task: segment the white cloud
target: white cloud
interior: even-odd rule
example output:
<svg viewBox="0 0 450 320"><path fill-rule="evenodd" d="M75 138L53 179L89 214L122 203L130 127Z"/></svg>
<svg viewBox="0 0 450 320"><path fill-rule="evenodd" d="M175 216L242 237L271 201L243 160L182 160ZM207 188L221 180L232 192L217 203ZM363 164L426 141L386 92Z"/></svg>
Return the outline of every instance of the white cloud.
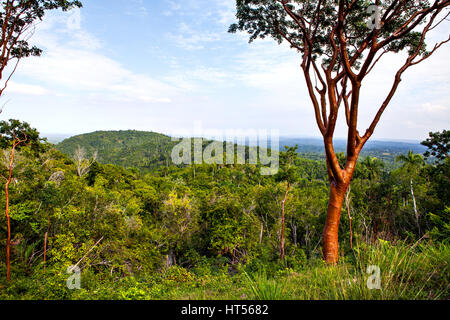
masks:
<svg viewBox="0 0 450 320"><path fill-rule="evenodd" d="M149 16L148 15L148 11L145 5L144 0L134 0L130 1L131 7L125 11L126 14L132 16L140 17L140 18Z"/></svg>
<svg viewBox="0 0 450 320"><path fill-rule="evenodd" d="M103 44L92 35L83 30L75 30L65 27L63 14L52 15L39 26L33 41L45 48L45 53L42 57L25 59L21 64L16 76L23 77L39 83L40 91L28 86L16 84L16 89L11 89L18 93L18 88L28 88L33 92L49 92L51 87L78 94L90 94L98 97L102 96L108 100L113 98L122 101L138 101L150 103L155 102L171 102L171 97L177 93L177 89L171 85L142 74L137 74L130 71L118 62L106 56L99 50ZM55 29L59 32L49 32Z"/></svg>
<svg viewBox="0 0 450 320"><path fill-rule="evenodd" d="M7 90L11 93L15 93L27 95L46 95L50 94L50 91L43 87L38 85L33 85L17 83L12 81L10 82L9 82Z"/></svg>
<svg viewBox="0 0 450 320"><path fill-rule="evenodd" d="M180 23L177 29L177 34L168 33L168 37L174 41L177 46L185 50L195 50L204 49L209 44L221 40L221 36L217 33L204 31L200 32L193 29L185 23Z"/></svg>
<svg viewBox="0 0 450 320"><path fill-rule="evenodd" d="M235 15L236 7L236 1L234 0L216 0L216 2L219 7L219 11L218 13L219 17L218 22L223 25L229 25L236 21Z"/></svg>

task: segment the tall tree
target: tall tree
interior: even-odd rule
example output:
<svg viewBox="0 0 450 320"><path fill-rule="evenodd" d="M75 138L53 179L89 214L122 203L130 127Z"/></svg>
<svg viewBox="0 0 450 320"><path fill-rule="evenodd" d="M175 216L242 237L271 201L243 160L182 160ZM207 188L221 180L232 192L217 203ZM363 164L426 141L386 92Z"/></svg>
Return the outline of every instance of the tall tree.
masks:
<svg viewBox="0 0 450 320"><path fill-rule="evenodd" d="M281 231L280 252L280 256L281 260L284 260L285 252L284 246L285 242L285 209L288 196L292 186L297 179L297 172L295 166L295 161L298 157L297 153L298 145L294 147L290 147L286 146L284 151L280 153L280 169L277 175L276 180L286 182L286 190L284 198L282 202L282 224Z"/></svg>
<svg viewBox="0 0 450 320"><path fill-rule="evenodd" d="M42 20L46 11L58 9L65 11L72 9L74 7L82 7L81 1L57 0L6 0L1 2L0 7L0 96L2 95L7 86L9 81L16 70L21 59L32 56L41 56L42 50L35 46L31 46L28 42L34 31L34 26L36 22ZM6 69L11 62L13 67Z"/></svg>
<svg viewBox="0 0 450 320"><path fill-rule="evenodd" d="M423 158L420 154L415 154L410 150L407 155L401 155L396 158L396 161L400 161L404 163L402 168L404 169L409 176L410 182L410 188L411 198L412 198L415 217L415 221L420 235L421 232L419 220L420 216L418 211L417 204L414 192L414 181L413 177L418 174L418 173L421 168L425 163Z"/></svg>
<svg viewBox="0 0 450 320"><path fill-rule="evenodd" d="M367 179L371 181L376 180L379 178L382 172L383 166L384 168L384 163L376 158L373 158L369 156L365 158L360 162L361 166L361 175L364 175Z"/></svg>
<svg viewBox="0 0 450 320"><path fill-rule="evenodd" d="M6 248L7 276L7 280L9 281L11 277L10 268L10 258L11 236L11 224L9 210L9 187L12 181L13 177L14 160L16 151L26 145L30 145L34 148L39 148L39 133L34 129L32 129L28 123L22 123L17 120L10 120L9 122L1 121L0 124L0 147L4 149L9 147L11 151L9 156L10 160L7 170L8 172L6 176L1 175L5 182L6 205L5 209L5 213L7 221L7 244Z"/></svg>
<svg viewBox="0 0 450 320"><path fill-rule="evenodd" d="M449 205L450 199L450 158L449 154L450 150L450 130L444 130L441 132L430 132L428 139L421 143L429 149L423 154L426 160L430 158L435 159L435 165L429 167L429 173L432 178L436 194L444 207Z"/></svg>
<svg viewBox="0 0 450 320"><path fill-rule="evenodd" d="M429 32L445 21L450 13L444 11L450 4L450 0L436 0L432 1L416 0L405 1L397 0L376 1L375 5L369 7L369 2L362 0L236 0L238 23L230 25L230 32L245 31L250 34L250 42L258 38L272 37L279 43L286 42L294 49L298 51L301 57L301 65L310 98L314 107L316 121L324 141L330 187L329 204L323 236L323 258L329 263L334 264L338 262L339 256L338 230L343 202L354 172L356 163L363 148L372 135L383 114L397 90L406 70L428 58L445 43L450 41L450 37L434 45L431 50L426 51L426 37ZM406 50L407 58L397 71L392 86L367 130L362 135L358 129L358 119L360 96L362 83L377 64L387 53L396 53ZM333 140L338 118L338 111L343 106L348 129L346 161L344 165L340 165L334 149Z"/></svg>

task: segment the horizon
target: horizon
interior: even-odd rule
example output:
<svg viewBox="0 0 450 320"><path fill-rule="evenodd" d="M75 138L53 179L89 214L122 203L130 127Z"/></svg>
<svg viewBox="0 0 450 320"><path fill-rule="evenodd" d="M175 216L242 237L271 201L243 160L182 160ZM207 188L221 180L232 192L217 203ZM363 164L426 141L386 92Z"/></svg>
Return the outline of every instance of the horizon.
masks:
<svg viewBox="0 0 450 320"><path fill-rule="evenodd" d="M191 136L187 135L183 136L172 135L168 133L154 131L154 130L147 131L143 130L129 129L124 130L97 130L89 132L83 133L70 134L56 133L40 133L41 138L47 138L48 141L52 143L57 144L67 139L79 136L87 135L98 132L128 132L132 131L160 134L173 138L179 137L182 138L193 138L198 136ZM378 139L372 139L368 141L368 145L375 142L392 142L410 144L416 144L420 145L421 142L425 140L401 139L386 139L380 138ZM324 138L317 136L304 136L284 135L280 135L280 139L306 139L317 140L322 142ZM346 141L346 137L335 137L334 140L339 142ZM202 136L201 134L200 138L207 139L214 139L214 136Z"/></svg>

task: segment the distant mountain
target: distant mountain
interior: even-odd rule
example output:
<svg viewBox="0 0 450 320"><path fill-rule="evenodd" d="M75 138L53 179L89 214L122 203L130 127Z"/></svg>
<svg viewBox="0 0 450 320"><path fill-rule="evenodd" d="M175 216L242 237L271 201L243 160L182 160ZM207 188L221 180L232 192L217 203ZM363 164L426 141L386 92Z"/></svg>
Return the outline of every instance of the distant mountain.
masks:
<svg viewBox="0 0 450 320"><path fill-rule="evenodd" d="M57 149L66 154L72 157L79 146L85 149L88 156L91 156L95 151L99 152L97 158L99 162L107 164L113 164L125 167L135 167L141 169L152 169L162 165L169 163L172 149L177 143L168 136L162 134L151 132L129 130L127 131L99 131L91 133L79 135L69 138L56 145Z"/></svg>
<svg viewBox="0 0 450 320"><path fill-rule="evenodd" d="M395 157L401 154L405 154L410 150L415 153L422 154L426 151L427 148L423 146L418 142L416 143L412 141L408 142L404 141L385 141L369 140L362 151L362 156L372 156L390 162L394 161ZM298 144L299 148L298 152L303 155L310 155L309 158L318 158L324 156L324 151L323 140L319 138L306 138L280 137L280 150L284 149L284 146L294 146ZM334 144L336 152L346 152L347 143L345 139L335 139Z"/></svg>
<svg viewBox="0 0 450 320"><path fill-rule="evenodd" d="M65 139L69 138L73 135L67 134L49 134L41 133L41 136L47 139L48 142L55 144L59 143Z"/></svg>

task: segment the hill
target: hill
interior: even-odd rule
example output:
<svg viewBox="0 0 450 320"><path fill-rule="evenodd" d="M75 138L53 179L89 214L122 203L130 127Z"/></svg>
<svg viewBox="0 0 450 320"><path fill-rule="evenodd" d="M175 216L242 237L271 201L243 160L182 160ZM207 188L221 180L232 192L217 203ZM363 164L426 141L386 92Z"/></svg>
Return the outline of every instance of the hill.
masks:
<svg viewBox="0 0 450 320"><path fill-rule="evenodd" d="M79 146L85 149L88 156L91 156L95 151L99 152L97 158L99 162L118 165L125 167L135 167L141 169L152 169L162 165L167 165L170 160L171 149L178 143L173 141L172 142L171 137L161 134L152 132L130 130L126 131L99 131L75 136L64 140L60 143L56 145L57 149L66 154L72 157Z"/></svg>

